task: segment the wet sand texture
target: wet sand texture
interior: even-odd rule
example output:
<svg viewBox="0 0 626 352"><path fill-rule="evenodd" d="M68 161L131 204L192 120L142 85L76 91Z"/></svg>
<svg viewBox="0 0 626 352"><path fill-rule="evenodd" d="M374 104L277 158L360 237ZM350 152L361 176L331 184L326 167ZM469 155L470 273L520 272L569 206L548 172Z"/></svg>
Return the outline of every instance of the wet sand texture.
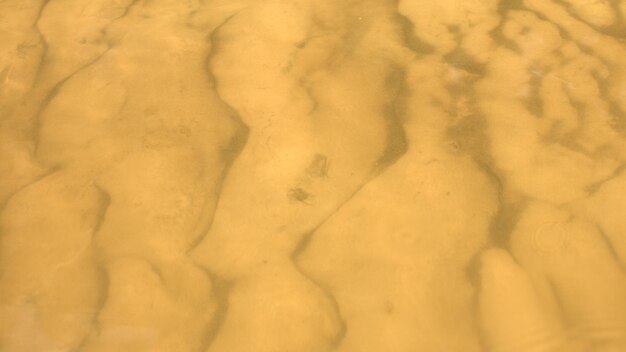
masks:
<svg viewBox="0 0 626 352"><path fill-rule="evenodd" d="M626 352L626 0L4 0L0 2L0 352Z"/></svg>

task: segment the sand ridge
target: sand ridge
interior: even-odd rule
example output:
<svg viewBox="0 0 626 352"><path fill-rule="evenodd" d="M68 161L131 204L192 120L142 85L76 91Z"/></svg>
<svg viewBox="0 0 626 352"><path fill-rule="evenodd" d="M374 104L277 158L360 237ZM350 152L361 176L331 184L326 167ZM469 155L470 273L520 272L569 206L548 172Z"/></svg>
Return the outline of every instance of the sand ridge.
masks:
<svg viewBox="0 0 626 352"><path fill-rule="evenodd" d="M485 1L365 0L233 0L0 0L0 345L0 351L292 352L463 351L620 351L626 348L626 223L622 218L626 148L626 5L620 0L489 0Z"/></svg>

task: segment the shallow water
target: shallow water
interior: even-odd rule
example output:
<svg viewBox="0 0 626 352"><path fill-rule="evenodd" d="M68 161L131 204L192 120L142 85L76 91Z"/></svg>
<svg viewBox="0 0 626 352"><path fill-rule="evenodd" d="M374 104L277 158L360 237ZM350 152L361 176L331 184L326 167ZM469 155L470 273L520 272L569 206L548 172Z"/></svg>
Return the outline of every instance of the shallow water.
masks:
<svg viewBox="0 0 626 352"><path fill-rule="evenodd" d="M626 351L626 173L626 2L619 0L262 0L0 0L0 352L418 352L603 352Z"/></svg>

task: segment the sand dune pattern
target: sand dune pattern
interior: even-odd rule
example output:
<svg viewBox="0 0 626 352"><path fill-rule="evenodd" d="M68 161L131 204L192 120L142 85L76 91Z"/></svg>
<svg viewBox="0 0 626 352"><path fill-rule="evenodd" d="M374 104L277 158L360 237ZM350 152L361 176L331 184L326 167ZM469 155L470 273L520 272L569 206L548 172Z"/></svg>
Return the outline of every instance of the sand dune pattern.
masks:
<svg viewBox="0 0 626 352"><path fill-rule="evenodd" d="M626 63L626 2L619 0L88 0L2 0L0 10L0 352L416 352L549 352L626 351Z"/></svg>

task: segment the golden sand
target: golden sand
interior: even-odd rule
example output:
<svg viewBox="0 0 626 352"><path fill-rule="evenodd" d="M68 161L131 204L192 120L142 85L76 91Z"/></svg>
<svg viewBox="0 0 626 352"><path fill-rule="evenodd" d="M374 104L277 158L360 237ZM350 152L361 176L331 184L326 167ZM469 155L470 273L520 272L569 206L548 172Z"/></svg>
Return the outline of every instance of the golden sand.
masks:
<svg viewBox="0 0 626 352"><path fill-rule="evenodd" d="M4 0L0 2L0 352L624 352L626 346L626 0Z"/></svg>

